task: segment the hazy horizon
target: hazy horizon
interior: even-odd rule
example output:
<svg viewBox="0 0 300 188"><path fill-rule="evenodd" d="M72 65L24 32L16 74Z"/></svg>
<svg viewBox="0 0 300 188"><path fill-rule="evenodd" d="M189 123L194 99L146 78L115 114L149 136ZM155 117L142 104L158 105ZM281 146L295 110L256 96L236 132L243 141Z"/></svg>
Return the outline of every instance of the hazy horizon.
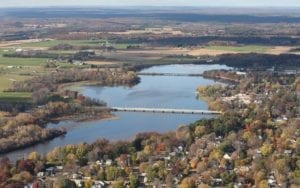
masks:
<svg viewBox="0 0 300 188"><path fill-rule="evenodd" d="M113 7L125 7L144 6L159 7L157 6L170 7L176 7L180 6L193 7L266 7L299 8L300 6L300 0L285 0L287 1L277 0L224 0L213 1L207 0L142 0L144 1L138 0L128 0L125 2L121 0L111 0L107 1L103 0L85 0L84 2L80 2L71 0L26 0L28 1L20 0L14 0L6 1L0 0L0 7L4 8L9 7L67 7L71 6L72 7L81 7L79 6L88 7L92 6Z"/></svg>

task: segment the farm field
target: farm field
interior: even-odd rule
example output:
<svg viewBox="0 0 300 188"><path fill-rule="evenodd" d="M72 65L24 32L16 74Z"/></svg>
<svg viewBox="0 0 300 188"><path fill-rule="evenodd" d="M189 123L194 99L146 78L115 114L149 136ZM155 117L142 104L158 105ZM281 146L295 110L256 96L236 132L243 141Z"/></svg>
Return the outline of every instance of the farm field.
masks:
<svg viewBox="0 0 300 188"><path fill-rule="evenodd" d="M263 53L268 51L268 50L272 49L272 46L253 45L252 45L247 45L243 46L210 46L203 48L206 49L210 50L227 51L239 53Z"/></svg>
<svg viewBox="0 0 300 188"><path fill-rule="evenodd" d="M9 102L27 102L29 101L31 97L31 93L23 92L0 92L0 101Z"/></svg>
<svg viewBox="0 0 300 188"><path fill-rule="evenodd" d="M15 92L6 92L4 91L12 87L13 82L18 81L22 81L31 78L30 76L24 76L16 74L5 74L1 75L0 73L0 101L13 102L25 102L29 100L31 95L31 93Z"/></svg>
<svg viewBox="0 0 300 188"><path fill-rule="evenodd" d="M0 66L41 66L46 64L47 63L47 59L43 58L13 58L0 56Z"/></svg>
<svg viewBox="0 0 300 188"><path fill-rule="evenodd" d="M50 48L56 46L60 44L67 44L75 46L100 46L101 44L105 44L108 42L105 40L45 40L47 41L43 41L28 43L24 43L20 45L20 47L25 48ZM117 49L125 49L130 45L138 45L138 43L116 43L113 41L111 41L107 44Z"/></svg>

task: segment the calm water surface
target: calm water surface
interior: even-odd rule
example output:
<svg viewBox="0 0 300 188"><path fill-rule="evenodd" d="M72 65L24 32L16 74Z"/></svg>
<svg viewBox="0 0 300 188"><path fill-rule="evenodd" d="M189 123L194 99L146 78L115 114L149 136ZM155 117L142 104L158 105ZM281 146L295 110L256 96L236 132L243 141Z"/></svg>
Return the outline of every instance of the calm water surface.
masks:
<svg viewBox="0 0 300 188"><path fill-rule="evenodd" d="M16 159L33 151L37 151L41 153L46 153L52 150L56 147L85 142L90 143L100 138L106 138L112 140L122 140L134 138L137 133L153 131L160 132L166 132L175 130L181 125L190 123L203 118L211 118L211 116L179 114L173 114L118 112L116 112L117 119L113 120L107 120L87 122L81 122L63 121L57 124L49 124L48 127L64 127L69 131L65 136L56 138L46 143L40 144L24 149L15 151L8 154L9 158ZM206 79L199 77L153 76L141 76L141 81L138 85L131 87L111 87L89 86L83 86L81 90L84 95L107 102L108 106L121 107L177 108L208 110L208 106L206 102L197 99L196 88L200 86L215 84L215 81ZM201 73L206 70L221 69L228 69L230 68L222 65L167 65L165 66L157 66L143 70L140 72L163 73Z"/></svg>

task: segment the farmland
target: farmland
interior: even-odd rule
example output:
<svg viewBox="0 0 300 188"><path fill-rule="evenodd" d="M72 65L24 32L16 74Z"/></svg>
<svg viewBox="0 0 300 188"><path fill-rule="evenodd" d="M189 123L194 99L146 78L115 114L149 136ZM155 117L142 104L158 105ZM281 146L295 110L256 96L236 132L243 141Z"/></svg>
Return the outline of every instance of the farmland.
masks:
<svg viewBox="0 0 300 188"><path fill-rule="evenodd" d="M244 45L242 46L209 46L204 48L204 49L213 50L222 51L226 51L238 53L262 53L266 52L274 47L270 46L256 45Z"/></svg>
<svg viewBox="0 0 300 188"><path fill-rule="evenodd" d="M30 101L31 97L31 93L21 92L0 92L0 102L26 102Z"/></svg>

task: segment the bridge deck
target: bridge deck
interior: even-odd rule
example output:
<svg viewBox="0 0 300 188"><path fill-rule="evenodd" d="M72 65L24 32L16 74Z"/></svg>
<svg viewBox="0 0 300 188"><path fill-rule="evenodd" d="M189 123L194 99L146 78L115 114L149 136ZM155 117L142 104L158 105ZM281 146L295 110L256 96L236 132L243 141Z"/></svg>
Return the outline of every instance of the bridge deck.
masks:
<svg viewBox="0 0 300 188"><path fill-rule="evenodd" d="M197 77L201 77L204 75L202 74L198 74L188 73L190 74L186 73L150 73L144 72L146 73L141 72L139 73L138 74L138 75L149 76L189 76L194 77L192 76Z"/></svg>
<svg viewBox="0 0 300 188"><path fill-rule="evenodd" d="M142 112L159 113L164 113L189 114L201 114L214 115L221 114L221 112L217 111L202 110L190 109L173 109L155 108L133 108L115 107L111 107L111 110L115 111L132 112Z"/></svg>

